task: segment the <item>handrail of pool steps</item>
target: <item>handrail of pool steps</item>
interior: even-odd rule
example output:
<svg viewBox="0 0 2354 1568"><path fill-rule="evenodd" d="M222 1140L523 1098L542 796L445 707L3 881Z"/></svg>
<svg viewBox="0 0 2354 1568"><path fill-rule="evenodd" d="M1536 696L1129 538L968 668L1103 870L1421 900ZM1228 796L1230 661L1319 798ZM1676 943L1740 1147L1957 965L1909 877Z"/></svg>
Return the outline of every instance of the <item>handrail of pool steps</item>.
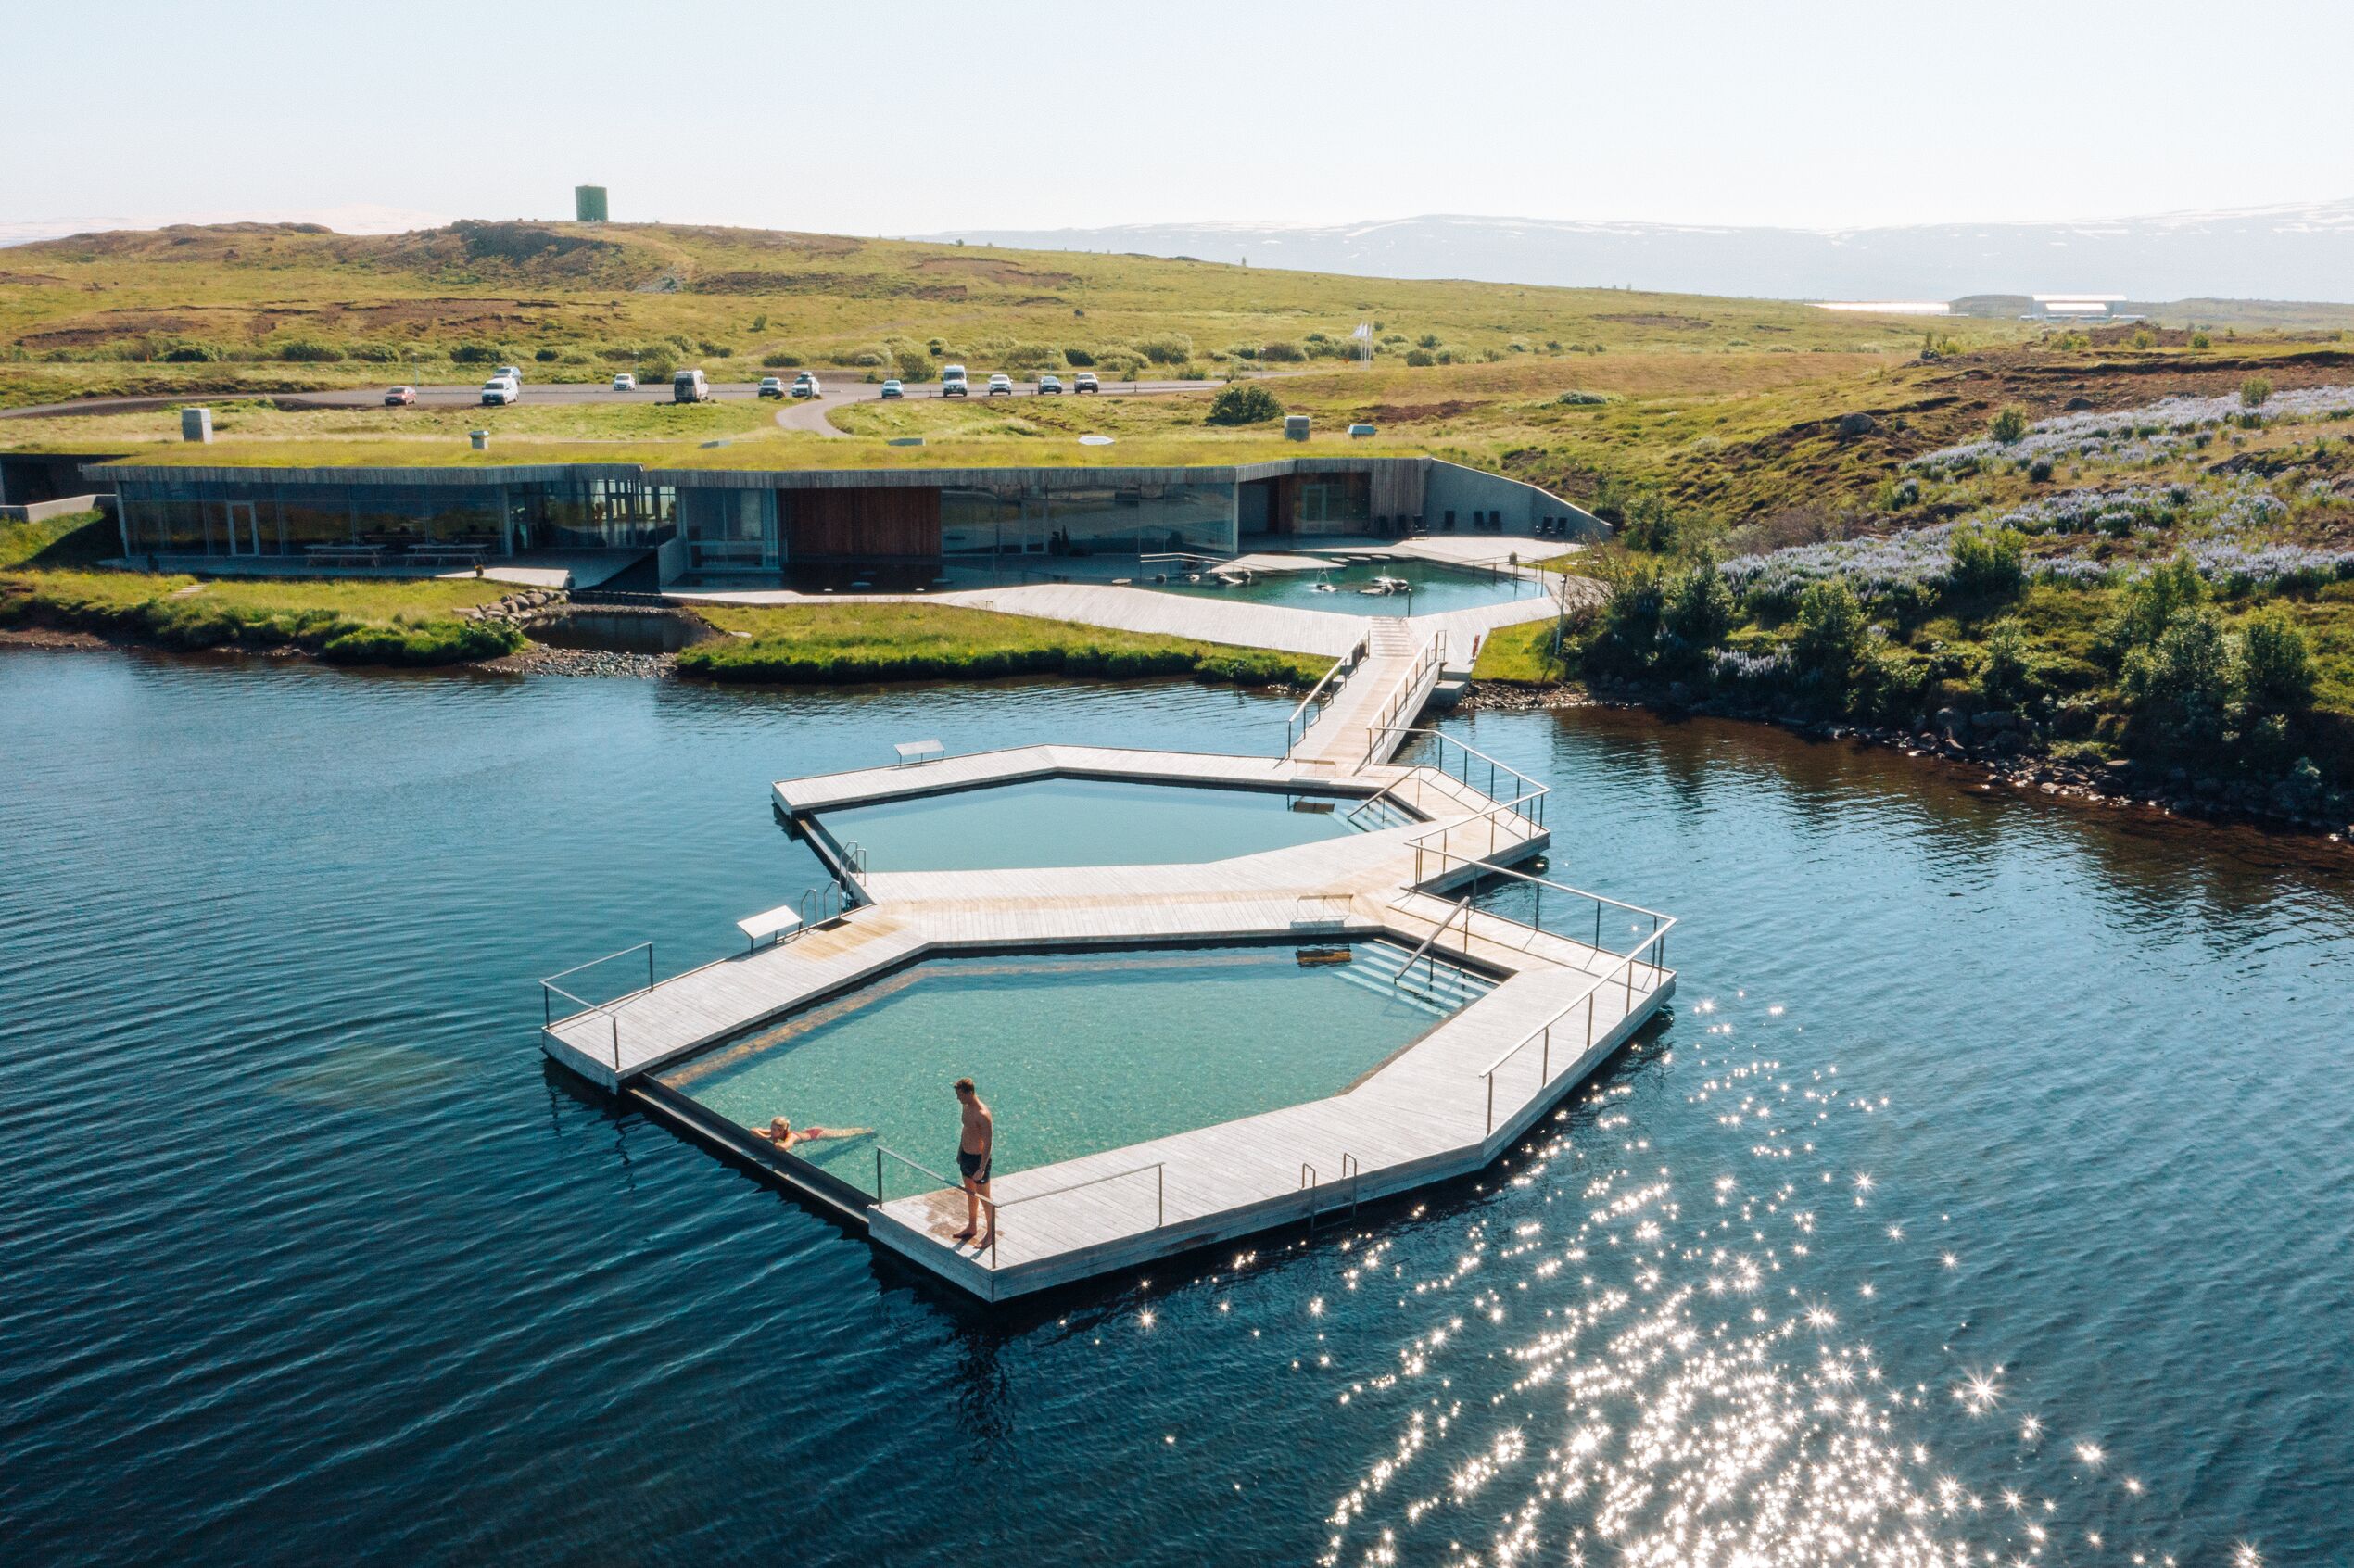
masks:
<svg viewBox="0 0 2354 1568"><path fill-rule="evenodd" d="M1664 973L1664 941L1675 922L1671 917L1646 940L1622 957L1611 970L1593 980L1583 991L1477 1074L1486 1083L1486 1134L1493 1135L1495 1079L1498 1072L1530 1044L1542 1041L1538 1090L1551 1081L1550 1064L1550 1037L1554 1028L1582 1005L1585 1010L1583 1050L1590 1051L1593 1043L1597 1005L1601 993L1624 978L1625 996L1623 1017L1631 1015L1637 963L1648 948L1653 955L1640 964L1650 972L1644 989L1655 989Z"/></svg>
<svg viewBox="0 0 2354 1568"><path fill-rule="evenodd" d="M980 1198L989 1211L991 1238L990 1267L993 1271L997 1265L998 1220L1003 1209L1152 1171L1157 1177L1155 1230L1166 1225L1166 1195L1165 1162L1157 1161L1040 1192L1002 1199ZM885 1202L883 1157L887 1156L928 1177L947 1190L963 1192L962 1182L953 1181L878 1142L876 1190L878 1206Z"/></svg>
<svg viewBox="0 0 2354 1568"><path fill-rule="evenodd" d="M1328 703L1338 689L1327 693L1326 688L1362 661L1370 650L1368 642L1362 639L1332 665L1295 708L1286 722L1286 745L1284 754L1286 758L1305 740L1308 730L1322 714L1323 704Z"/></svg>
<svg viewBox="0 0 2354 1568"><path fill-rule="evenodd" d="M1425 673L1444 663L1445 632L1435 632L1417 654L1404 679L1369 727L1366 751L1359 765L1359 770L1371 764L1385 736L1413 716L1412 713L1404 711L1410 701L1415 699Z"/></svg>
<svg viewBox="0 0 2354 1568"><path fill-rule="evenodd" d="M1452 924L1457 915L1462 914L1464 921L1464 939L1466 953L1471 940L1470 924L1470 911L1476 891L1467 892L1460 903L1440 918L1434 929L1411 954L1393 977L1392 985L1394 991L1402 985L1413 964L1424 957L1436 941ZM1435 988L1436 955L1431 955L1431 971L1426 982Z"/></svg>

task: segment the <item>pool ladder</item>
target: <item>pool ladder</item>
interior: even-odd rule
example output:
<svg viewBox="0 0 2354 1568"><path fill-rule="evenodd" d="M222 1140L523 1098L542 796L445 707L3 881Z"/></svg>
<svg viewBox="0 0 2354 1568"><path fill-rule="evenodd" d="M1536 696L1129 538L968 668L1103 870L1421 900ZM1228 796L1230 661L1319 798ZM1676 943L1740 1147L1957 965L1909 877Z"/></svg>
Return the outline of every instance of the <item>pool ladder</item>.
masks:
<svg viewBox="0 0 2354 1568"><path fill-rule="evenodd" d="M1353 1220L1358 1208L1361 1167L1354 1155L1344 1151L1341 1157L1338 1181L1348 1182L1348 1213ZM1300 1191L1310 1193L1308 1220L1309 1228L1312 1234L1316 1220L1321 1210L1312 1195L1321 1183L1319 1173L1311 1162L1303 1161L1301 1165Z"/></svg>

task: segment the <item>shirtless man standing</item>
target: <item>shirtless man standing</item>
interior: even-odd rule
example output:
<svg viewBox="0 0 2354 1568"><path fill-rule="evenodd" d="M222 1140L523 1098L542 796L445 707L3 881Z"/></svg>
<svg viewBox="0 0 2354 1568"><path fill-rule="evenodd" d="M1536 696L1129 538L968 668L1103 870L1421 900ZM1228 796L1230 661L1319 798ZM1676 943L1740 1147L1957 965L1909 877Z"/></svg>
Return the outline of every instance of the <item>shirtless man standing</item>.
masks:
<svg viewBox="0 0 2354 1568"><path fill-rule="evenodd" d="M979 1226L982 1202L990 1198L991 1166L993 1144L993 1116L978 1095L972 1079L959 1078L953 1088L961 1106L962 1126L957 1163L968 1203L968 1225L954 1237L957 1243L972 1239ZM992 1209L988 1233L976 1241L976 1251L987 1247L993 1237L994 1215Z"/></svg>

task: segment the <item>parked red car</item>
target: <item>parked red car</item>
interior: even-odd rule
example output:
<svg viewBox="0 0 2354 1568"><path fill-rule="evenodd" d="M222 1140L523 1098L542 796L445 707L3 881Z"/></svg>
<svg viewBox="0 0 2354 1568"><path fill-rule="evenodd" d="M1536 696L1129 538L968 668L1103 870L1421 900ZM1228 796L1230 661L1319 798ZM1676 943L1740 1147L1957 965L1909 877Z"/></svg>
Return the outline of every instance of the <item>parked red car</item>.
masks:
<svg viewBox="0 0 2354 1568"><path fill-rule="evenodd" d="M385 396L384 402L386 406L406 406L414 405L417 399L416 388L407 386L397 386L389 388Z"/></svg>

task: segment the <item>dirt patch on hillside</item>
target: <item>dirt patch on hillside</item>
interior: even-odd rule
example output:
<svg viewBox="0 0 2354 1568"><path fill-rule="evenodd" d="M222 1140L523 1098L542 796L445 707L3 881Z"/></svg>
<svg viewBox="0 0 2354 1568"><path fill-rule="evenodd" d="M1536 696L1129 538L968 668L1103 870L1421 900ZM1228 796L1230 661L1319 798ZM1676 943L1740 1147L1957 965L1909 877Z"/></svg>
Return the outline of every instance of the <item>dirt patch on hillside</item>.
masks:
<svg viewBox="0 0 2354 1568"><path fill-rule="evenodd" d="M1385 425L1407 424L1449 419L1487 407L1484 403L1458 399L1427 404L1374 404L1351 416L1356 420Z"/></svg>
<svg viewBox="0 0 2354 1568"><path fill-rule="evenodd" d="M1029 270L1010 261L982 257L931 257L914 262L912 271L923 273L954 276L1021 287L1051 289L1069 286L1080 281L1075 274L1058 272Z"/></svg>
<svg viewBox="0 0 2354 1568"><path fill-rule="evenodd" d="M1713 322L1705 319L1674 314L1636 312L1596 315L1595 320L1632 326L1684 331L1706 330L1712 327Z"/></svg>

